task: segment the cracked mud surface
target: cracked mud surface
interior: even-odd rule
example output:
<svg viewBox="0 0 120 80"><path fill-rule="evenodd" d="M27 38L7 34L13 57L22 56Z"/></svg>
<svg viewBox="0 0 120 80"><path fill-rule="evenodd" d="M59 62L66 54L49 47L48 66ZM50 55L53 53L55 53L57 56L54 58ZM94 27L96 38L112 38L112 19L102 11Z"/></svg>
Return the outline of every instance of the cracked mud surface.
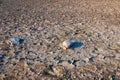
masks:
<svg viewBox="0 0 120 80"><path fill-rule="evenodd" d="M120 0L0 0L0 79L7 80L64 80L120 80ZM72 49L63 50L59 45L66 40L73 40L76 42L82 42L83 44L82 46L76 47ZM21 42L19 41L24 40Z"/></svg>

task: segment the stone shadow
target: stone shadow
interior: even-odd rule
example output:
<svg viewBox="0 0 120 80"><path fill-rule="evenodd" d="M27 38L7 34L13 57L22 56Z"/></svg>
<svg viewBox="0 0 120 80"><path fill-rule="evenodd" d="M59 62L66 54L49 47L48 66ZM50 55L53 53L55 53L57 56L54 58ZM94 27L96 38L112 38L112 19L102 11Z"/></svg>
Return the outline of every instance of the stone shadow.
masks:
<svg viewBox="0 0 120 80"><path fill-rule="evenodd" d="M69 48L75 50L73 49L78 48L84 45L83 44L82 42L73 42L72 46Z"/></svg>

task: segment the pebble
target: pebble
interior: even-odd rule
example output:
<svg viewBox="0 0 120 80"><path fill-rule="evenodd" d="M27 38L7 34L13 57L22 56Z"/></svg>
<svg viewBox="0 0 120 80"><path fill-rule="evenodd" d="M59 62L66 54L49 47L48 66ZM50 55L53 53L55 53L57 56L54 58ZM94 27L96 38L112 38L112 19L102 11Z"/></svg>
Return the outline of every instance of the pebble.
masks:
<svg viewBox="0 0 120 80"><path fill-rule="evenodd" d="M0 61L4 59L6 56L6 54L2 54L4 55L0 56Z"/></svg>
<svg viewBox="0 0 120 80"><path fill-rule="evenodd" d="M33 65L33 63L31 62L27 62L27 65Z"/></svg>
<svg viewBox="0 0 120 80"><path fill-rule="evenodd" d="M57 56L58 57L54 57L54 61L55 60L58 61L56 60L61 60L61 57Z"/></svg>
<svg viewBox="0 0 120 80"><path fill-rule="evenodd" d="M38 55L35 59L37 61L41 61L41 59Z"/></svg>
<svg viewBox="0 0 120 80"><path fill-rule="evenodd" d="M13 52L15 53L15 55L21 54L19 53L22 51L17 51Z"/></svg>
<svg viewBox="0 0 120 80"><path fill-rule="evenodd" d="M23 43L24 41L24 39L20 38L12 38L10 41L12 45L18 45Z"/></svg>
<svg viewBox="0 0 120 80"><path fill-rule="evenodd" d="M64 60L59 60L58 64L59 63L62 63L63 61Z"/></svg>
<svg viewBox="0 0 120 80"><path fill-rule="evenodd" d="M111 80L117 80L115 75L112 75L111 78Z"/></svg>
<svg viewBox="0 0 120 80"><path fill-rule="evenodd" d="M90 57L92 58L89 58L89 62L91 63L95 62L95 58L94 57Z"/></svg>
<svg viewBox="0 0 120 80"><path fill-rule="evenodd" d="M13 66L17 65L17 63L13 63Z"/></svg>
<svg viewBox="0 0 120 80"><path fill-rule="evenodd" d="M101 78L100 80L107 80L105 78Z"/></svg>
<svg viewBox="0 0 120 80"><path fill-rule="evenodd" d="M73 42L68 40L67 40L63 42L61 47L65 50L69 48L73 45Z"/></svg>
<svg viewBox="0 0 120 80"><path fill-rule="evenodd" d="M36 71L32 68L29 69L33 72L34 72Z"/></svg>
<svg viewBox="0 0 120 80"><path fill-rule="evenodd" d="M24 61L26 59L24 58L20 58L19 61Z"/></svg>
<svg viewBox="0 0 120 80"><path fill-rule="evenodd" d="M70 60L68 60L68 63L70 64L74 63Z"/></svg>

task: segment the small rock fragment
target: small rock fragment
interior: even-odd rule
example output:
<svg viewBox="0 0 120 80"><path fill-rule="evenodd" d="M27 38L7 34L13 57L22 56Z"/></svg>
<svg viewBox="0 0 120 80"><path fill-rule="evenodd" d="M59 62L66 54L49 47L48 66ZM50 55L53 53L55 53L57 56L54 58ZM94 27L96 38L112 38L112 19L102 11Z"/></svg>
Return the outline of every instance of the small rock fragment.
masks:
<svg viewBox="0 0 120 80"><path fill-rule="evenodd" d="M70 60L68 60L68 63L70 64L74 63Z"/></svg>
<svg viewBox="0 0 120 80"><path fill-rule="evenodd" d="M14 38L10 40L11 44L14 45L18 45L24 42L24 39L20 38Z"/></svg>
<svg viewBox="0 0 120 80"><path fill-rule="evenodd" d="M14 51L15 55L19 55L20 51L15 51L15 53Z"/></svg>
<svg viewBox="0 0 120 80"><path fill-rule="evenodd" d="M36 71L32 68L30 68L30 71L34 72Z"/></svg>
<svg viewBox="0 0 120 80"><path fill-rule="evenodd" d="M115 75L112 75L111 78L111 80L117 80Z"/></svg>
<svg viewBox="0 0 120 80"><path fill-rule="evenodd" d="M54 60L58 61L61 60L61 57L57 56L55 58L54 56Z"/></svg>
<svg viewBox="0 0 120 80"><path fill-rule="evenodd" d="M33 63L31 62L27 62L27 65L33 65Z"/></svg>
<svg viewBox="0 0 120 80"><path fill-rule="evenodd" d="M20 58L19 61L24 61L26 59L24 58Z"/></svg>
<svg viewBox="0 0 120 80"><path fill-rule="evenodd" d="M89 58L89 62L92 63L96 62L95 61L95 59L96 58L93 57Z"/></svg>
<svg viewBox="0 0 120 80"><path fill-rule="evenodd" d="M107 80L105 78L101 78L100 80Z"/></svg>
<svg viewBox="0 0 120 80"><path fill-rule="evenodd" d="M4 59L6 56L6 54L2 54L4 55L0 56L0 61Z"/></svg>
<svg viewBox="0 0 120 80"><path fill-rule="evenodd" d="M73 44L73 42L68 40L66 42L65 40L62 44L62 48L66 50L66 49L70 48Z"/></svg>

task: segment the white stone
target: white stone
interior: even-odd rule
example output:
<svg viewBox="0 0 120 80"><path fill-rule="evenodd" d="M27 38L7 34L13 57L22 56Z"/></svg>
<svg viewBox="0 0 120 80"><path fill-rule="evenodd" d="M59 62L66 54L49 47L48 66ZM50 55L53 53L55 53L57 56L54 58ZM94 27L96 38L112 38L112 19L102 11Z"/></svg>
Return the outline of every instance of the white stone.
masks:
<svg viewBox="0 0 120 80"><path fill-rule="evenodd" d="M62 44L62 48L64 49L67 49L71 47L73 44L73 42L68 40L66 42L65 40Z"/></svg>

